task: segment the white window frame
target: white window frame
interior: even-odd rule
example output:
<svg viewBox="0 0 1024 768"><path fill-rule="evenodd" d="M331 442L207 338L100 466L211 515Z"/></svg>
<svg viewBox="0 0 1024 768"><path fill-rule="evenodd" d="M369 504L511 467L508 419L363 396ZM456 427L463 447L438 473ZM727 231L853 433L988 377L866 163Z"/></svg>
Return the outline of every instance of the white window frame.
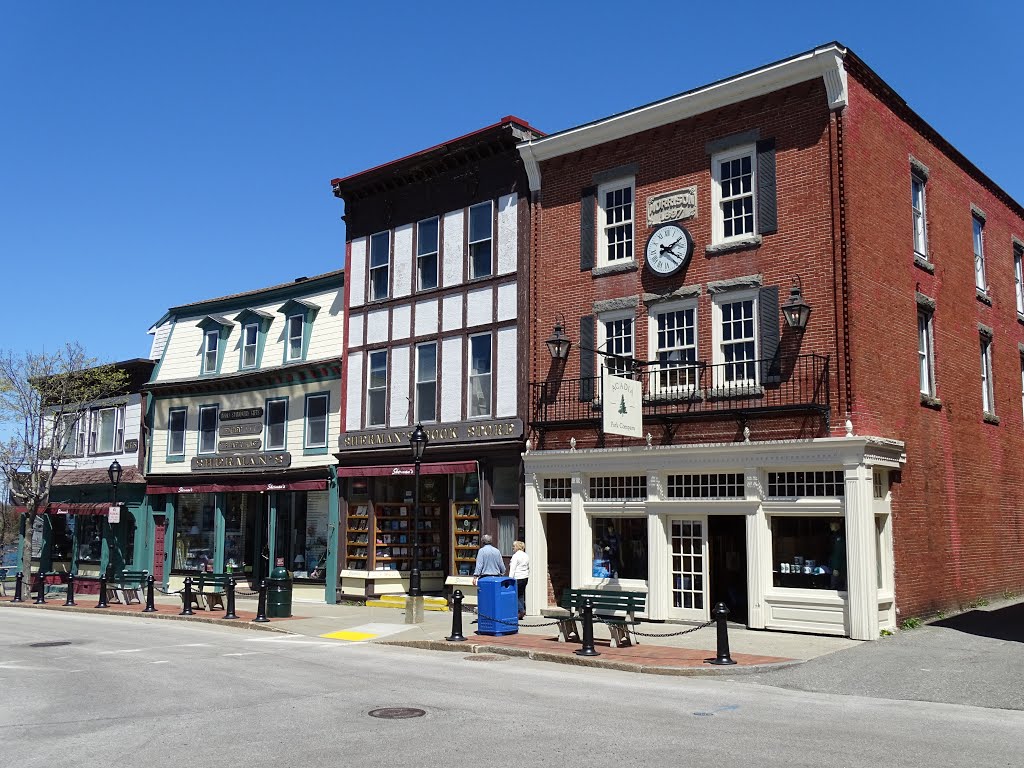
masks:
<svg viewBox="0 0 1024 768"><path fill-rule="evenodd" d="M599 185L597 192L597 266L604 266L629 263L635 260L637 230L636 223L636 186L634 177L622 177ZM607 220L607 194L629 189L630 197L630 214L628 218L609 224ZM609 245L608 230L628 226L630 231L628 237L623 240L627 244L622 255L616 255L613 259L609 254Z"/></svg>
<svg viewBox="0 0 1024 768"><path fill-rule="evenodd" d="M760 386L759 362L760 358L759 290L751 289L717 294L713 297L712 308L712 362L714 374L714 387L731 387ZM723 305L748 301L752 302L753 337L754 351L752 359L754 371L754 378L727 380L725 368L726 361L723 349Z"/></svg>
<svg viewBox="0 0 1024 768"><path fill-rule="evenodd" d="M372 234L369 238L367 248L367 270L368 282L367 295L371 301L387 299L390 295L390 272L391 250L391 233L388 229L384 231ZM386 238L385 257L383 264L374 265L374 241L381 236ZM383 271L386 285L383 294L376 294L374 276L377 271Z"/></svg>
<svg viewBox="0 0 1024 768"><path fill-rule="evenodd" d="M329 439L330 402L328 393L316 393L306 395L304 409L304 448L310 449L327 447ZM311 441L311 427L310 406L312 402L322 400L324 403L324 413L322 417L317 417L317 419L323 418L323 440L315 442Z"/></svg>
<svg viewBox="0 0 1024 768"><path fill-rule="evenodd" d="M988 289L987 284L986 270L984 248L984 233L985 221L975 214L972 214L972 236L974 252L976 289L986 294Z"/></svg>
<svg viewBox="0 0 1024 768"><path fill-rule="evenodd" d="M61 446L59 453L62 457L75 457L84 455L85 435L83 430L87 417L82 411L73 413L62 413L57 417L63 426L57 427L61 433L58 435Z"/></svg>
<svg viewBox="0 0 1024 768"><path fill-rule="evenodd" d="M286 337L285 341L286 347L285 352L287 362L302 360L303 345L305 329L305 317L301 312L287 316L286 321ZM294 350L297 342L297 351Z"/></svg>
<svg viewBox="0 0 1024 768"><path fill-rule="evenodd" d="M113 455L123 453L125 409L125 405L108 406L92 409L90 416L90 422L89 455ZM98 444L99 440L99 426L102 412L114 411L114 424L112 436L112 450L99 450Z"/></svg>
<svg viewBox="0 0 1024 768"><path fill-rule="evenodd" d="M981 362L983 410L985 414L995 415L994 400L994 387L991 350L992 346L992 338L982 333L980 337L980 362Z"/></svg>
<svg viewBox="0 0 1024 768"><path fill-rule="evenodd" d="M492 333L488 332L470 335L467 340L467 415L468 419L489 418L493 413L494 407L492 386L494 366L494 338ZM474 372L473 347L474 339L486 338L488 342L488 371ZM483 379L485 385L481 390L486 393L487 405L486 411L474 412L473 391L474 379Z"/></svg>
<svg viewBox="0 0 1024 768"><path fill-rule="evenodd" d="M415 345L415 354L414 411L417 423L431 423L437 421L438 408L437 403L437 362L438 344L435 340ZM429 398L431 416L426 419L421 411L421 385L432 385L433 396ZM434 368L426 372L421 366L420 350L429 346L434 348Z"/></svg>
<svg viewBox="0 0 1024 768"><path fill-rule="evenodd" d="M758 231L757 208L757 163L756 144L747 144L712 155L712 245L723 244L754 238ZM724 232L725 222L723 207L726 203L747 195L723 198L721 168L722 163L744 158L749 156L751 164L751 190L749 194L752 208L752 224L751 231L732 235L727 237Z"/></svg>
<svg viewBox="0 0 1024 768"><path fill-rule="evenodd" d="M662 316L679 312L692 312L693 320L693 345L673 346L674 350L693 350L693 361L668 362L663 370L660 361L650 368L650 388L652 392L665 396L692 393L699 385L700 380L699 371L699 327L698 304L696 299L654 305L650 310L648 324L648 351L651 359L658 361L662 352L659 340L659 321Z"/></svg>
<svg viewBox="0 0 1024 768"><path fill-rule="evenodd" d="M244 326L242 332L242 368L247 369L256 367L257 361L257 353L259 338L259 323L249 323ZM249 337L251 331L253 338L252 343L249 343ZM251 352L251 363L248 359Z"/></svg>
<svg viewBox="0 0 1024 768"><path fill-rule="evenodd" d="M468 207L466 220L468 271L469 279L477 279L491 276L495 273L494 222L494 216L493 201L489 200ZM488 237L472 239L472 229L473 211L484 206L488 209ZM475 269L474 246L488 242L489 258L489 270L485 273L477 274Z"/></svg>
<svg viewBox="0 0 1024 768"><path fill-rule="evenodd" d="M914 252L923 260L928 261L927 212L927 206L926 179L916 173L911 172L911 197L913 224ZM920 191L920 205L918 205L917 195Z"/></svg>
<svg viewBox="0 0 1024 768"><path fill-rule="evenodd" d="M186 453L187 443L187 407L173 407L168 410L167 433L167 457L184 457ZM181 439L181 452L172 450L174 435L178 430L173 430L173 419L179 412L182 418L180 431Z"/></svg>
<svg viewBox="0 0 1024 768"><path fill-rule="evenodd" d="M597 348L601 351L615 354L633 359L637 358L636 319L635 312L631 310L617 310L599 314L597 318ZM629 340L629 354L609 348L608 324L621 322L627 319L631 325ZM606 370L615 375L626 376L632 376L632 367L623 361L617 360L613 358L603 357L601 364ZM616 337L625 339L624 335Z"/></svg>
<svg viewBox="0 0 1024 768"><path fill-rule="evenodd" d="M289 401L288 397L270 398L266 403L265 434L265 450L285 450L287 446L288 418ZM273 442L271 428L271 409L279 403L283 406L284 412L282 438L280 444Z"/></svg>
<svg viewBox="0 0 1024 768"><path fill-rule="evenodd" d="M417 289L420 291L431 290L439 287L440 281L440 271L439 254L441 233L439 216L426 219L417 222L417 248L416 271ZM432 221L436 229L436 239L434 251L422 251L423 239L421 235L421 228ZM421 264L426 260L433 260L435 281L433 285L427 286L423 285Z"/></svg>
<svg viewBox="0 0 1024 768"><path fill-rule="evenodd" d="M216 373L218 368L218 364L220 341L220 329L206 330L204 335L203 358L203 373Z"/></svg>
<svg viewBox="0 0 1024 768"><path fill-rule="evenodd" d="M1013 250L1014 258L1014 275L1015 285L1016 307L1018 315L1024 315L1024 248L1014 244Z"/></svg>
<svg viewBox="0 0 1024 768"><path fill-rule="evenodd" d="M934 368L934 341L933 312L923 307L918 306L918 335L919 347L918 351L920 386L921 394L931 397L935 397L936 391Z"/></svg>
<svg viewBox="0 0 1024 768"><path fill-rule="evenodd" d="M366 411L366 427L384 427L387 423L388 364L388 350L373 350L368 353L367 358ZM374 365L373 364L374 358L383 354L384 362L384 380L382 386L378 387L372 386ZM381 395L384 400L382 411L382 419L379 423L370 421L372 412L371 403L371 396L377 394Z"/></svg>
<svg viewBox="0 0 1024 768"><path fill-rule="evenodd" d="M211 454L216 453L218 439L218 418L219 406L215 405L203 405L199 407L199 416L197 430L197 454ZM204 414L212 411L213 415L212 445L204 446Z"/></svg>

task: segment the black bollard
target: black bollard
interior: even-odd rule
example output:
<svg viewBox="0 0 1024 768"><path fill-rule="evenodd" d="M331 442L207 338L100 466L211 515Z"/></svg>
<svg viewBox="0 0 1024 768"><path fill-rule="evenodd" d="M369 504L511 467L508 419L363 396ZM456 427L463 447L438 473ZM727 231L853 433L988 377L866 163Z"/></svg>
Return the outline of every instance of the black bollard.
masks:
<svg viewBox="0 0 1024 768"><path fill-rule="evenodd" d="M20 570L16 575L14 596L11 602L23 602L22 594L24 575Z"/></svg>
<svg viewBox="0 0 1024 768"><path fill-rule="evenodd" d="M239 618L236 612L235 602L236 598L236 582L233 577L229 577L227 585L227 601L226 612L224 618L227 619L237 619Z"/></svg>
<svg viewBox="0 0 1024 768"><path fill-rule="evenodd" d="M154 597L154 588L155 578L153 575L149 575L147 579L147 592L146 605L142 612L156 612Z"/></svg>
<svg viewBox="0 0 1024 768"><path fill-rule="evenodd" d="M68 576L66 601L63 606L76 606L74 598L74 581L75 579L74 574L69 574Z"/></svg>
<svg viewBox="0 0 1024 768"><path fill-rule="evenodd" d="M100 575L99 580L99 599L96 608L108 608L109 606L107 600L107 578L105 573Z"/></svg>
<svg viewBox="0 0 1024 768"><path fill-rule="evenodd" d="M191 608L192 602L192 581L191 577L186 577L184 581L184 590L182 594L183 604L183 608L179 615L184 616L188 616L195 615Z"/></svg>
<svg viewBox="0 0 1024 768"><path fill-rule="evenodd" d="M734 665L737 663L731 658L729 646L727 624L727 618L729 614L729 610L724 603L720 602L714 606L712 613L712 617L717 623L717 657L712 660L708 660L708 663L715 665Z"/></svg>
<svg viewBox="0 0 1024 768"><path fill-rule="evenodd" d="M37 598L33 602L36 604L45 604L45 577L41 571L39 574L39 580Z"/></svg>
<svg viewBox="0 0 1024 768"><path fill-rule="evenodd" d="M462 607L464 596L461 590L455 590L453 597L453 604L452 635L444 639L450 642L466 641L466 637L463 635L462 616Z"/></svg>
<svg viewBox="0 0 1024 768"><path fill-rule="evenodd" d="M257 615L252 621L259 623L267 623L269 620L266 615L267 588L266 579L261 579L259 587L259 593Z"/></svg>
<svg viewBox="0 0 1024 768"><path fill-rule="evenodd" d="M593 622L593 609L591 600L587 599L584 604L583 617L582 648L574 652L575 655L590 657L601 655L596 650L594 645Z"/></svg>

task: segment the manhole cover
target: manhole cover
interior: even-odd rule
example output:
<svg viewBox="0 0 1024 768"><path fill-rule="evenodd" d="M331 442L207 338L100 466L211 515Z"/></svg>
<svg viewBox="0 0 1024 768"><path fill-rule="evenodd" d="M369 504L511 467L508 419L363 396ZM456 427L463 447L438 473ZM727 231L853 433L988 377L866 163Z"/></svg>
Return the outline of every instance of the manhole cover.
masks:
<svg viewBox="0 0 1024 768"><path fill-rule="evenodd" d="M491 661L507 661L510 657L504 655L483 653L484 654L474 654L463 657L465 660L490 662Z"/></svg>
<svg viewBox="0 0 1024 768"><path fill-rule="evenodd" d="M370 711L368 714L372 717L384 719L405 719L425 716L425 711L417 708L399 707L389 707L387 708L381 708Z"/></svg>
<svg viewBox="0 0 1024 768"><path fill-rule="evenodd" d="M29 647L38 648L43 648L52 647L72 645L70 641L46 641L42 642L33 643L29 644Z"/></svg>

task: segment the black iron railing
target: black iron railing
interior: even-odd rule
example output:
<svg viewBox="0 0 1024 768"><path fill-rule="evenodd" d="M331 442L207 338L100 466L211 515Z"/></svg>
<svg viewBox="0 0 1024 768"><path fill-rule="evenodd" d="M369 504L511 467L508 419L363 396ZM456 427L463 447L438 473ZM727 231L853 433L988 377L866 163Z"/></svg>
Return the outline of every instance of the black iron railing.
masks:
<svg viewBox="0 0 1024 768"><path fill-rule="evenodd" d="M648 366L647 370L627 376L642 383L644 417L675 419L721 414L784 411L813 411L828 416L830 406L829 357L812 354L791 357L716 364L671 362ZM601 387L602 378L573 378L531 383L532 424L536 426L593 422L600 419L604 405Z"/></svg>

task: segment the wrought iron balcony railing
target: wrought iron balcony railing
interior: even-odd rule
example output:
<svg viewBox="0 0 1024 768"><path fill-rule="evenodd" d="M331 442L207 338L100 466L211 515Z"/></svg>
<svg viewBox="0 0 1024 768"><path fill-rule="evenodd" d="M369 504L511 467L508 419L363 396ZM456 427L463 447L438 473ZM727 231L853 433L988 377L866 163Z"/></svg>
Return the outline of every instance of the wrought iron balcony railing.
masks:
<svg viewBox="0 0 1024 768"><path fill-rule="evenodd" d="M643 383L643 418L672 420L717 415L750 414L789 411L819 412L827 421L830 407L829 357L811 354L790 357L725 363L712 365L704 362L669 362L653 365L631 377ZM600 420L602 411L601 377L565 379L531 383L532 425L540 427L562 424L584 424Z"/></svg>

